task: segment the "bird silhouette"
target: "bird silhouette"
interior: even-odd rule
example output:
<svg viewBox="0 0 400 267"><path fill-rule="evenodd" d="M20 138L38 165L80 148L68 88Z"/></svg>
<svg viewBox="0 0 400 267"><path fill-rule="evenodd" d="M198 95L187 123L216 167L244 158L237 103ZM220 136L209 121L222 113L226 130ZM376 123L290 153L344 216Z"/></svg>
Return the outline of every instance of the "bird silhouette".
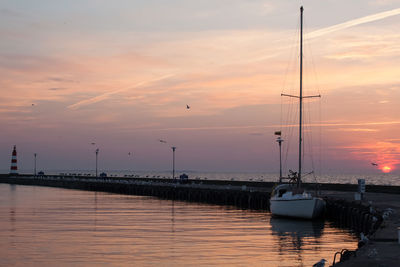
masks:
<svg viewBox="0 0 400 267"><path fill-rule="evenodd" d="M371 165L375 166L379 166L378 165L377 163L373 163L372 161Z"/></svg>
<svg viewBox="0 0 400 267"><path fill-rule="evenodd" d="M167 143L167 141L160 139L159 138L159 142L163 143Z"/></svg>
<svg viewBox="0 0 400 267"><path fill-rule="evenodd" d="M190 109L190 106L188 105L185 106L187 107L185 108Z"/></svg>

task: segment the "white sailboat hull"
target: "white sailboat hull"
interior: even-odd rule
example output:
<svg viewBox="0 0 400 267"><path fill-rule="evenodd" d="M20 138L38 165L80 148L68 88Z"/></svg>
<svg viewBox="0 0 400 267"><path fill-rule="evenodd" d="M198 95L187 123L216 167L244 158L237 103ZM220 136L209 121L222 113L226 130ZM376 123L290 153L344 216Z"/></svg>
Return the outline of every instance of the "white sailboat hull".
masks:
<svg viewBox="0 0 400 267"><path fill-rule="evenodd" d="M273 215L298 218L308 219L312 219L321 216L324 210L325 206L325 201L319 198L313 197L312 198L302 199L296 198L298 199L270 199L270 210Z"/></svg>

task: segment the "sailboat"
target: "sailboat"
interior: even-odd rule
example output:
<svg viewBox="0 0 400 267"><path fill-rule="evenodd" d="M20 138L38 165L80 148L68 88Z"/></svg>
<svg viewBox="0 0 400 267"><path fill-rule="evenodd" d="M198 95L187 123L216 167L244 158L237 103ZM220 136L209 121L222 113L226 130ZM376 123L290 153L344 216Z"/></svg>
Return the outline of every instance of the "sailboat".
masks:
<svg viewBox="0 0 400 267"><path fill-rule="evenodd" d="M283 96L298 98L299 102L300 115L299 118L299 152L298 156L299 160L298 172L290 171L289 177L285 177L290 181L283 183L284 178L282 176L282 172L280 172L280 184L273 189L270 200L270 212L274 215L307 219L313 219L319 217L323 212L325 207L325 203L323 199L314 196L310 193L305 191L302 187L302 123L303 101L304 98L320 97L320 95L310 96L303 96L302 87L303 89L303 81L302 79L303 69L303 8L301 5L300 10L300 91L299 96L280 94ZM278 141L280 147L283 140L279 136Z"/></svg>

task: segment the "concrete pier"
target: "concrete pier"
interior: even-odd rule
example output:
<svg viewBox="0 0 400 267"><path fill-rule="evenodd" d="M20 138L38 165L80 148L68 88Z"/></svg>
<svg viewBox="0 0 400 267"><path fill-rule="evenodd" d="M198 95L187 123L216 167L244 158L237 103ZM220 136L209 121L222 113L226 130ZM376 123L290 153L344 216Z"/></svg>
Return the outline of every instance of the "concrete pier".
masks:
<svg viewBox="0 0 400 267"><path fill-rule="evenodd" d="M345 261L334 265L339 267L356 266L371 267L380 266L400 266L400 246L398 238L397 228L400 227L400 194L392 194L368 192L368 189L363 201L359 203L369 207L372 212L382 216L382 221L372 233L367 233L368 240L366 244L357 250L355 256L351 256ZM352 195L344 192L323 192L329 196L343 201L352 202Z"/></svg>
<svg viewBox="0 0 400 267"><path fill-rule="evenodd" d="M400 247L397 230L400 225L400 186L389 186L367 185L367 192L363 201L354 201L354 194L357 190L357 185L349 184L320 184L317 189L313 184L303 184L311 190L316 189L327 202L326 218L339 226L351 229L357 233L362 233L369 239L358 251L347 251L345 247L339 252L331 254L335 258L336 266L396 266L400 261ZM13 176L5 175L0 175L0 183L46 186L124 194L153 196L161 198L214 204L235 206L244 209L268 210L270 194L275 183L271 182L239 181L202 180L188 180L181 183L165 178L128 178L116 177L104 178L73 176L45 176L37 177L26 175Z"/></svg>

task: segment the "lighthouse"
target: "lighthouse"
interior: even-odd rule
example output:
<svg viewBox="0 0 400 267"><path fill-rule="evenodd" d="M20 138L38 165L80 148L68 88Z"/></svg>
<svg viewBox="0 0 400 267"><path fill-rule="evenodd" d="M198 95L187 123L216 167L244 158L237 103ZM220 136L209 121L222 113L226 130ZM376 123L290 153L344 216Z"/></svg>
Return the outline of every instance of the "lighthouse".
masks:
<svg viewBox="0 0 400 267"><path fill-rule="evenodd" d="M12 155L10 171L10 175L18 175L17 160L17 156L16 147L15 144L13 150Z"/></svg>

